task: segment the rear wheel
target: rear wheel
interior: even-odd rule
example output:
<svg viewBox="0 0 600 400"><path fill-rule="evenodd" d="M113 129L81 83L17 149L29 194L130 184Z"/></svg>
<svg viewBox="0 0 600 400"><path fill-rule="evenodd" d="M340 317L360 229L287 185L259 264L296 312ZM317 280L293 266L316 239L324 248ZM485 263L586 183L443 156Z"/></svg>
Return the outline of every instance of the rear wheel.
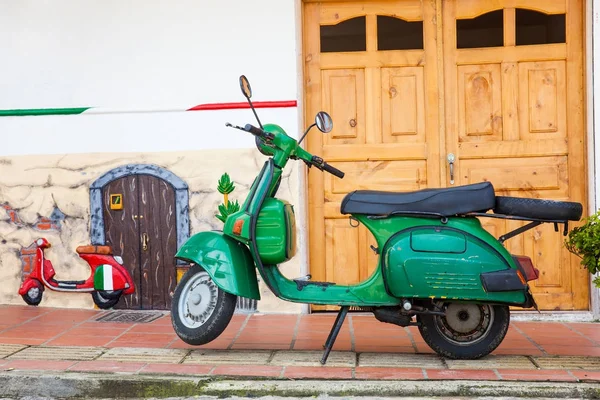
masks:
<svg viewBox="0 0 600 400"><path fill-rule="evenodd" d="M432 315L419 315L418 319L420 323L419 330L424 340L436 353L451 359L476 359L486 356L498 347L506 335L510 320L509 306L468 303L437 303L445 312L446 316Z"/></svg>
<svg viewBox="0 0 600 400"><path fill-rule="evenodd" d="M237 296L223 291L214 283L206 271L197 265L192 265L178 284L173 297L171 314L172 324L177 335L186 343L193 345L201 345L210 342L216 338L225 330L233 315L236 306Z"/></svg>
<svg viewBox="0 0 600 400"><path fill-rule="evenodd" d="M94 291L92 293L92 297L95 304L101 309L108 309L114 307L118 302L120 298L122 291Z"/></svg>

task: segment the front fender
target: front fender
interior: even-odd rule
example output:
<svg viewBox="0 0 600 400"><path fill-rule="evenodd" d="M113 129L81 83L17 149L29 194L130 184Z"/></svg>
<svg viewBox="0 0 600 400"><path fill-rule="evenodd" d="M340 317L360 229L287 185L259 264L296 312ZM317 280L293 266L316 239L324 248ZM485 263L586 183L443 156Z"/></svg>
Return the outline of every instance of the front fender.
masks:
<svg viewBox="0 0 600 400"><path fill-rule="evenodd" d="M194 234L178 251L174 258L198 264L205 269L217 286L226 292L243 297L258 300L260 299L256 272L253 259L248 248L244 245L218 231L207 231Z"/></svg>

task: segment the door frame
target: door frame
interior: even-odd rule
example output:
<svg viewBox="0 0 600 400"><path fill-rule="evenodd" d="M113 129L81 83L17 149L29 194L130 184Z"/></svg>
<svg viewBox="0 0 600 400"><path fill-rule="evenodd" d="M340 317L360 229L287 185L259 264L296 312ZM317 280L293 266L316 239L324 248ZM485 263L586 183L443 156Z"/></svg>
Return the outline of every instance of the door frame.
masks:
<svg viewBox="0 0 600 400"><path fill-rule="evenodd" d="M600 37L600 22L594 24L594 15L600 15L600 5L594 8L593 0L585 0L582 9L584 13L582 20L584 25L584 33L582 38L584 46L583 65L585 71L583 75L584 97L584 126L588 129L585 138L584 149L587 160L586 166L588 207L588 213L593 214L600 206L600 140L595 140L596 136L600 135L600 79L593 80L594 71L600 77L600 61L594 63L594 56L600 60L600 41L593 42L593 36ZM298 92L298 116L300 132L312 123L312 117L305 115L306 89L304 82L306 76L304 58L304 3L322 3L354 1L357 0L295 0L296 18L296 44L298 49L297 60ZM309 245L308 206L308 180L305 168L299 168L299 182L300 186L299 207L299 215L300 242L299 251L301 259L301 272L304 276L309 273L310 251ZM590 278L590 302L587 311L575 312L574 315L590 314L586 319L600 318L600 288L596 288ZM438 103L440 108L438 116L440 130L445 130L445 102L441 98ZM441 20L442 0L436 0L436 17ZM443 68L438 68L438 84L445 85ZM301 312L306 314L311 312L310 306L303 303ZM444 28L438 24L438 38ZM438 57L438 63L443 63L443 57ZM594 93L598 96L599 100L595 102ZM553 311L546 311L545 314L552 315ZM442 162L441 170L447 166ZM446 175L444 169L442 177ZM438 53L444 49L438 49Z"/></svg>

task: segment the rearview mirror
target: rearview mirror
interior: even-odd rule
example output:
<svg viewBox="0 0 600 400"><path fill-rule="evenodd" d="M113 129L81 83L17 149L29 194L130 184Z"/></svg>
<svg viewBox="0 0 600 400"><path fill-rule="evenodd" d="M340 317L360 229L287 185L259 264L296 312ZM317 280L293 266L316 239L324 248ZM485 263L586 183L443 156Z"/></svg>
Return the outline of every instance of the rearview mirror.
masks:
<svg viewBox="0 0 600 400"><path fill-rule="evenodd" d="M240 87L243 94L249 100L252 96L252 92L250 84L247 78L243 75L241 75L239 79Z"/></svg>
<svg viewBox="0 0 600 400"><path fill-rule="evenodd" d="M319 130L324 133L330 133L333 128L333 122L329 114L323 111L319 111L321 112L318 112L315 118L315 123Z"/></svg>

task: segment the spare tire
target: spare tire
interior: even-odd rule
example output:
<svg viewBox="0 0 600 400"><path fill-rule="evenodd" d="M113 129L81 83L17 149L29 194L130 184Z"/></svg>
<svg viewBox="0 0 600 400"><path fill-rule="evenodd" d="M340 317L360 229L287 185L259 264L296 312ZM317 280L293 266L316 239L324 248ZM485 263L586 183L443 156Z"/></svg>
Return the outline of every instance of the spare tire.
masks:
<svg viewBox="0 0 600 400"><path fill-rule="evenodd" d="M582 215L583 209L582 204L575 202L570 202L536 199L497 196L495 206L493 210L495 214L502 214L512 216L518 216L528 218L544 220L554 220L563 221L568 220L575 221L579 221Z"/></svg>

